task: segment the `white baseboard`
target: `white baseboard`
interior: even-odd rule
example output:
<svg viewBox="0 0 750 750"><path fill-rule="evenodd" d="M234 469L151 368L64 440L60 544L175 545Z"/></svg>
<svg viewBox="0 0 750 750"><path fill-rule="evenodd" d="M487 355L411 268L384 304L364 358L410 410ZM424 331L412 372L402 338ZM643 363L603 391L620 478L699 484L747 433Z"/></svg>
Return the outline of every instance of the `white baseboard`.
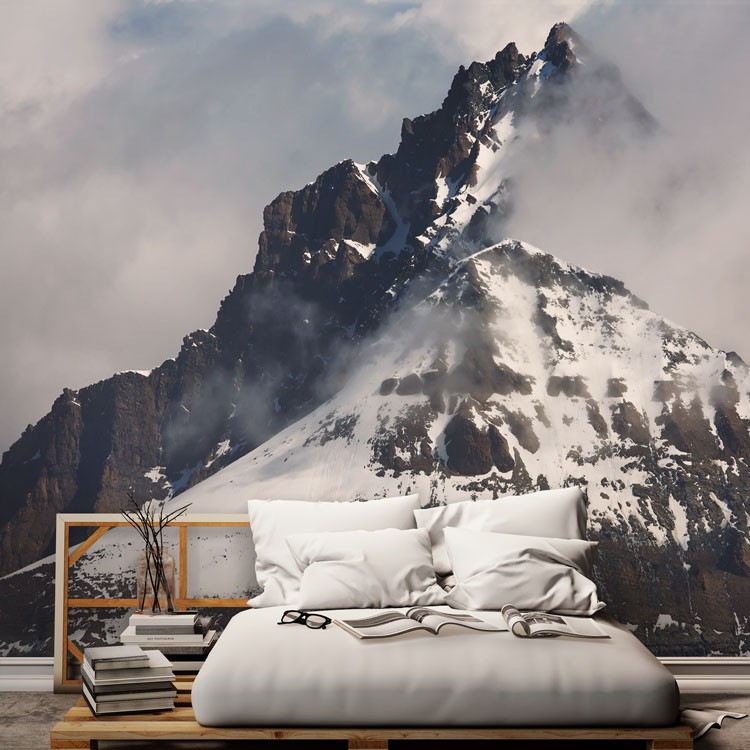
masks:
<svg viewBox="0 0 750 750"><path fill-rule="evenodd" d="M750 657L664 657L659 660L675 675L682 693L697 692L750 692ZM53 659L49 657L1 657L0 662L0 691L53 691Z"/></svg>
<svg viewBox="0 0 750 750"><path fill-rule="evenodd" d="M24 692L28 691L41 692L51 692L53 688L53 657L0 657L0 692L5 691Z"/></svg>
<svg viewBox="0 0 750 750"><path fill-rule="evenodd" d="M750 692L750 657L663 657L659 660L672 672L678 682L681 692Z"/></svg>

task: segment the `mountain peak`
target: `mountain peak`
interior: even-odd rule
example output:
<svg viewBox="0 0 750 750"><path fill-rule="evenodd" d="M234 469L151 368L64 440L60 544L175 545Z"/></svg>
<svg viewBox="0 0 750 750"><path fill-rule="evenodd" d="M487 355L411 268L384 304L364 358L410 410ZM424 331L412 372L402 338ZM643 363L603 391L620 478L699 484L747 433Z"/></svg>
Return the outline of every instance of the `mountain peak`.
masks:
<svg viewBox="0 0 750 750"><path fill-rule="evenodd" d="M575 53L576 49L580 50L585 44L579 35L565 22L558 22L551 28L542 51L539 56L544 60L549 62L563 72L569 71L579 63Z"/></svg>

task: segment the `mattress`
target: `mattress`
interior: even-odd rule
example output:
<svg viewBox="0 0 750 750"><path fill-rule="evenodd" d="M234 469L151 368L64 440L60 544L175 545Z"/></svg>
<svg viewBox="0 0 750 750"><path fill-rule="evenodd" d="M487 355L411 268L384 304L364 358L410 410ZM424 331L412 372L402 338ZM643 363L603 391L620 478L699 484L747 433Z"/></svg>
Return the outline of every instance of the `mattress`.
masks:
<svg viewBox="0 0 750 750"><path fill-rule="evenodd" d="M334 625L316 631L299 624L276 625L285 607L248 610L233 617L195 680L191 697L197 722L210 726L553 726L656 726L676 723L680 696L673 676L628 630L612 621L597 619L611 637L607 639L521 639L508 632L479 632L447 627L437 636L421 630L394 638L361 641ZM375 610L338 610L325 613L333 617L358 618ZM501 624L499 612L475 613L484 619Z"/></svg>

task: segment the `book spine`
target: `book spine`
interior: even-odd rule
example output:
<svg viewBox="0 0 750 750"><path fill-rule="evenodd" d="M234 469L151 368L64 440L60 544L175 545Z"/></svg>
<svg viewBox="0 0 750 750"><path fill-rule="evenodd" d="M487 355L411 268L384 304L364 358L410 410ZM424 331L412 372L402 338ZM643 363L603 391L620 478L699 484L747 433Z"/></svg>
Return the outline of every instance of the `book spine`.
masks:
<svg viewBox="0 0 750 750"><path fill-rule="evenodd" d="M176 626L178 627L144 626L137 625L133 628L136 635L152 636L165 635L193 635L205 632L198 628L198 626L190 627Z"/></svg>
<svg viewBox="0 0 750 750"><path fill-rule="evenodd" d="M132 643L136 644L149 643L183 643L190 644L203 642L204 638L203 634L190 633L180 634L151 634L149 635L136 633L134 634L122 634L120 638L122 643Z"/></svg>
<svg viewBox="0 0 750 750"><path fill-rule="evenodd" d="M129 625L171 626L178 625L193 625L198 618L197 612L182 612L171 615L158 615L134 614L129 617Z"/></svg>
<svg viewBox="0 0 750 750"><path fill-rule="evenodd" d="M88 664L96 675L104 672L119 671L125 669L148 669L148 661L144 659L140 659L137 661L128 662L116 661L89 661Z"/></svg>

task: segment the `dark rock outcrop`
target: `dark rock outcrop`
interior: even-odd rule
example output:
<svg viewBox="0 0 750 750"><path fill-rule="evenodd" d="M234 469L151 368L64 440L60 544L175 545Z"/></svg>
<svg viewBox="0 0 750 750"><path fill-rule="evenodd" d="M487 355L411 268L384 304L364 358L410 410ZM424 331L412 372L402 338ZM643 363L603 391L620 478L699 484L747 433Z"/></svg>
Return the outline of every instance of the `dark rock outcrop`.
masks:
<svg viewBox="0 0 750 750"><path fill-rule="evenodd" d="M444 430L447 459L447 467L450 471L463 475L471 475L484 474L490 471L494 463L493 448L487 430L478 428L474 422L470 408L464 407L454 415Z"/></svg>

